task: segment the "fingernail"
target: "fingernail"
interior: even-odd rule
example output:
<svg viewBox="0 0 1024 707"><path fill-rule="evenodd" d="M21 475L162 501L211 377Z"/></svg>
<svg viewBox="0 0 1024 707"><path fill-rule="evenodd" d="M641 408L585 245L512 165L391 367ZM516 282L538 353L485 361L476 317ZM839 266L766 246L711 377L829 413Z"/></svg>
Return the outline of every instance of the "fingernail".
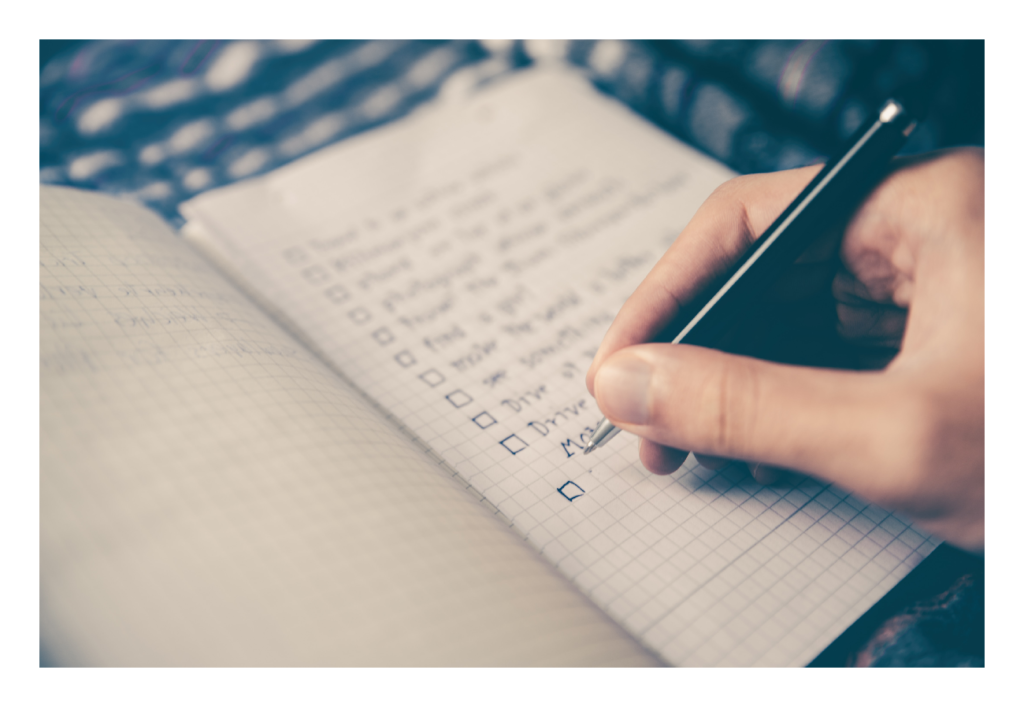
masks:
<svg viewBox="0 0 1024 707"><path fill-rule="evenodd" d="M637 356L630 355L612 358L599 369L595 381L595 388L606 415L613 420L635 424L645 424L649 417L649 397L648 393L651 376L651 366Z"/></svg>

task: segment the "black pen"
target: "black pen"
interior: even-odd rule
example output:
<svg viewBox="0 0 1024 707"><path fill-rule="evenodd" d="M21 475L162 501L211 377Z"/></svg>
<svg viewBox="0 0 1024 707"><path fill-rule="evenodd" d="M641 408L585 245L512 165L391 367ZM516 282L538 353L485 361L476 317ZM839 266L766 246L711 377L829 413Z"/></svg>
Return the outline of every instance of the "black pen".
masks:
<svg viewBox="0 0 1024 707"><path fill-rule="evenodd" d="M748 249L735 265L688 305L676 320L688 322L671 342L715 348L736 319L755 304L759 298L803 252L814 238L849 215L885 175L890 162L916 126L922 103L907 97L888 100L850 139L842 151L828 163L774 222ZM585 455L607 443L620 430L603 418L584 449Z"/></svg>

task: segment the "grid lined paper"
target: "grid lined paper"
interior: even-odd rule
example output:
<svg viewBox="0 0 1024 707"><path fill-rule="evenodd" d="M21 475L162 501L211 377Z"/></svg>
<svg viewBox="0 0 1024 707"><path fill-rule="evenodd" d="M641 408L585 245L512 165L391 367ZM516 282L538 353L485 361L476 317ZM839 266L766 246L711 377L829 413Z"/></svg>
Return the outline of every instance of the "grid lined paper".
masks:
<svg viewBox="0 0 1024 707"><path fill-rule="evenodd" d="M446 462L510 521L546 559L622 626L670 663L678 665L805 665L934 548L935 543L901 519L809 478L793 488L763 488L734 468L712 473L692 461L672 477L654 477L642 469L630 436L621 435L585 461L581 450L600 414L586 390L583 375L615 312L709 193L731 173L664 135L568 74L538 68L502 83L462 104L444 106L332 148L260 179L201 196L182 209L212 249L298 333Z"/></svg>
<svg viewBox="0 0 1024 707"><path fill-rule="evenodd" d="M640 665L655 663L653 657L570 586L324 365L244 298L151 212L111 197L46 186L41 191L41 523L40 528L41 632L44 648L59 663L77 665Z"/></svg>

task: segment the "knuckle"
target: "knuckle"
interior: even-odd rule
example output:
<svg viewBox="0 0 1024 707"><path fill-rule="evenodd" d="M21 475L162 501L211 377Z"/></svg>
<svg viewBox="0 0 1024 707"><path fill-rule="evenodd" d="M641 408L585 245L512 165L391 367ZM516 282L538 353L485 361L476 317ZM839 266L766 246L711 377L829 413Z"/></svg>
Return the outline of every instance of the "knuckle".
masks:
<svg viewBox="0 0 1024 707"><path fill-rule="evenodd" d="M745 443L754 438L757 417L755 413L759 398L757 377L752 366L741 359L734 359L729 366L722 366L704 381L699 397L700 401L700 448L710 454L729 457L743 457Z"/></svg>
<svg viewBox="0 0 1024 707"><path fill-rule="evenodd" d="M717 211L726 208L730 210L739 205L745 210L745 203L749 194L757 191L758 181L763 179L763 175L751 174L753 175L739 175L724 182L714 189L705 202L704 207Z"/></svg>
<svg viewBox="0 0 1024 707"><path fill-rule="evenodd" d="M710 198L730 200L736 197L736 195L743 192L750 179L750 175L739 175L728 180L722 183L713 190Z"/></svg>

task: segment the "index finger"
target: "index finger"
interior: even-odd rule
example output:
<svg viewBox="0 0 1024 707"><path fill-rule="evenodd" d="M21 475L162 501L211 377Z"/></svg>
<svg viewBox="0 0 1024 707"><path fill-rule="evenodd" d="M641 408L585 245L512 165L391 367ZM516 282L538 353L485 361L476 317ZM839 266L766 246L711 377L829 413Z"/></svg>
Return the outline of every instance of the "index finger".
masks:
<svg viewBox="0 0 1024 707"><path fill-rule="evenodd" d="M737 177L720 186L702 205L680 235L622 307L606 333L586 376L588 390L594 395L594 378L599 367L610 355L627 346L649 342L668 325L684 305L731 265L744 251L775 219L812 179L822 165L780 172Z"/></svg>

